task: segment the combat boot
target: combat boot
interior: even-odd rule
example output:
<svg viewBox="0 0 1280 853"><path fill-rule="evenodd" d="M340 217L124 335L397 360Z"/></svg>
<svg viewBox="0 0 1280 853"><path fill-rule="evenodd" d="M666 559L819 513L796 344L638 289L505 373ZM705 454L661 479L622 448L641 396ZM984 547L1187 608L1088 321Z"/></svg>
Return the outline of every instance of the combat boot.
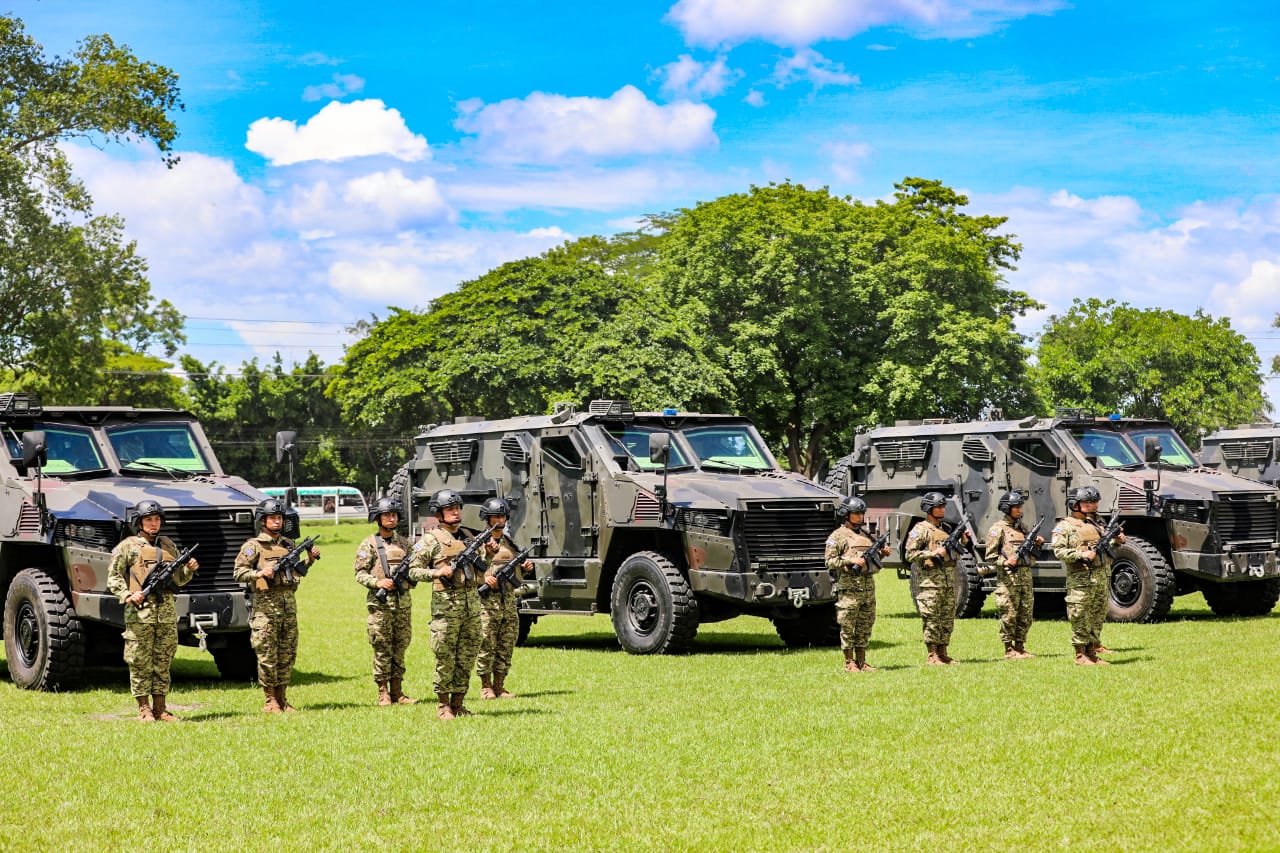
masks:
<svg viewBox="0 0 1280 853"><path fill-rule="evenodd" d="M481 677L482 690L480 695L481 699L493 699L497 698L493 685L493 680L491 676L486 675Z"/></svg>
<svg viewBox="0 0 1280 853"><path fill-rule="evenodd" d="M297 708L288 703L287 698L287 685L281 685L276 688L277 701L282 712L297 712Z"/></svg>
<svg viewBox="0 0 1280 853"><path fill-rule="evenodd" d="M1009 642L1004 642L1005 650L1004 659L1020 659L1022 656L1017 652L1014 644Z"/></svg>
<svg viewBox="0 0 1280 853"><path fill-rule="evenodd" d="M948 644L937 644L937 656L942 663L949 665L959 663L949 656L947 652Z"/></svg>
<svg viewBox="0 0 1280 853"><path fill-rule="evenodd" d="M1093 665L1095 661L1088 653L1088 645L1074 645L1075 653L1074 663L1077 665Z"/></svg>
<svg viewBox="0 0 1280 853"><path fill-rule="evenodd" d="M1097 650L1095 646L1086 646L1086 653L1093 665L1110 665L1110 662L1105 660L1100 659L1097 655Z"/></svg>
<svg viewBox="0 0 1280 853"><path fill-rule="evenodd" d="M1024 642L1018 642L1014 644L1014 650L1020 658L1029 659L1037 657L1025 649Z"/></svg>
<svg viewBox="0 0 1280 853"><path fill-rule="evenodd" d="M384 681L377 682L378 692L377 706L390 706L393 700L388 689L388 684Z"/></svg>
<svg viewBox="0 0 1280 853"><path fill-rule="evenodd" d="M155 717L153 714L152 709L149 703L149 698L145 696L137 697L139 720L142 722L155 722Z"/></svg>
<svg viewBox="0 0 1280 853"><path fill-rule="evenodd" d="M1095 656L1105 654L1111 654L1114 652L1099 643L1092 645L1092 651Z"/></svg>
<svg viewBox="0 0 1280 853"><path fill-rule="evenodd" d="M851 649L845 649L843 652L845 661L844 664L844 672L856 672L860 670L856 662L854 651Z"/></svg>
<svg viewBox="0 0 1280 853"><path fill-rule="evenodd" d="M263 688L266 699L263 709L264 713L278 713L282 711L276 692L278 690L273 686L264 686Z"/></svg>
<svg viewBox="0 0 1280 853"><path fill-rule="evenodd" d="M153 715L156 720L167 722L175 722L180 721L178 717L168 711L166 705L166 695L153 695Z"/></svg>
<svg viewBox="0 0 1280 853"><path fill-rule="evenodd" d="M437 717L442 720L451 720L455 718L451 705L451 698L450 694L444 693L437 693L438 704L437 711Z"/></svg>
<svg viewBox="0 0 1280 853"><path fill-rule="evenodd" d="M928 654L926 661L926 665L944 665L944 661L942 661L938 654L938 645L933 643L926 643Z"/></svg>
<svg viewBox="0 0 1280 853"><path fill-rule="evenodd" d="M504 684L506 675L505 673L494 674L493 683L493 688L497 698L515 698L515 694L505 690Z"/></svg>
<svg viewBox="0 0 1280 853"><path fill-rule="evenodd" d="M466 693L452 693L450 706L455 717L473 716L472 712L463 705Z"/></svg>
<svg viewBox="0 0 1280 853"><path fill-rule="evenodd" d="M390 698L393 703L408 705L416 704L416 700L409 697L403 693L402 684L402 679L394 678L390 680Z"/></svg>
<svg viewBox="0 0 1280 853"><path fill-rule="evenodd" d="M872 666L866 662L866 649L859 646L856 650L856 655L855 664L858 670L864 672L875 671L879 668Z"/></svg>

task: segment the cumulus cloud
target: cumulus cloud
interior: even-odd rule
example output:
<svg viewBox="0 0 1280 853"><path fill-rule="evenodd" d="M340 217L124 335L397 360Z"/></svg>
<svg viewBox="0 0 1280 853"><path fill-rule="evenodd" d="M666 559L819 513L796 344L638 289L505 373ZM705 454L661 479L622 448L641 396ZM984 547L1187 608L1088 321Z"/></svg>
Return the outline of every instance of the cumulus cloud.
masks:
<svg viewBox="0 0 1280 853"><path fill-rule="evenodd" d="M690 194L701 192L712 194L725 190L723 184L709 184L707 175L683 169L644 166L618 169L589 168L540 170L498 169L490 172L476 173L450 183L442 189L450 203L459 208L490 213L499 213L521 209L613 211L658 205L665 209L673 204L671 187L680 187Z"/></svg>
<svg viewBox="0 0 1280 853"><path fill-rule="evenodd" d="M846 86L857 85L860 81L858 76L846 72L842 64L830 60L811 48L803 48L779 59L774 68L772 79L777 86L784 87L798 80L809 82L815 90L828 86Z"/></svg>
<svg viewBox="0 0 1280 853"><path fill-rule="evenodd" d="M742 77L742 71L727 67L726 57L722 56L710 62L700 62L687 54L683 54L676 61L660 67L655 75L661 82L662 90L668 97L692 100L703 100L720 94Z"/></svg>
<svg viewBox="0 0 1280 853"><path fill-rule="evenodd" d="M766 99L762 92L753 89L743 98L744 102L753 107L763 107L766 103Z"/></svg>
<svg viewBox="0 0 1280 853"><path fill-rule="evenodd" d="M1035 14L1047 14L1066 6L1065 0L876 0L786 0L678 0L665 17L680 30L687 44L715 48L757 40L788 47L806 46L819 41L846 39L876 27L895 26L925 37L963 38L989 33L1007 21Z"/></svg>
<svg viewBox="0 0 1280 853"><path fill-rule="evenodd" d="M293 121L280 118L262 118L253 122L248 129L246 148L269 159L271 165L278 166L318 160L330 162L365 156L386 155L408 162L419 161L430 157L426 139L409 131L399 111L388 107L378 98L347 103L331 102L301 126Z"/></svg>
<svg viewBox="0 0 1280 853"><path fill-rule="evenodd" d="M608 98L574 97L536 92L523 99L510 99L486 105L475 99L460 103L455 128L474 135L481 156L496 160L531 163L556 163L577 155L599 158L611 158L637 154L683 153L712 145L718 141L712 129L716 112L706 105L680 101L664 106L654 103L633 86L626 85Z"/></svg>
<svg viewBox="0 0 1280 853"><path fill-rule="evenodd" d="M353 74L334 74L330 83L315 85L310 85L304 88L302 95L302 100L309 102L327 99L336 100L351 94L357 93L363 90L365 83L365 79Z"/></svg>

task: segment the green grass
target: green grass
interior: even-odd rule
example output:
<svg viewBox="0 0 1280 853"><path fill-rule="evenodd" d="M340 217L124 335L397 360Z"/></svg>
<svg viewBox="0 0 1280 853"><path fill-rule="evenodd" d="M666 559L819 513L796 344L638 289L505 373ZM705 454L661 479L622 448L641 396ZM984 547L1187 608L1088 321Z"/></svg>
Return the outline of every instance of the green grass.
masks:
<svg viewBox="0 0 1280 853"><path fill-rule="evenodd" d="M1199 595L1178 599L1170 622L1154 626L1108 625L1103 638L1116 652L1113 667L1073 667L1065 621L1037 622L1027 645L1037 660L1004 662L990 606L983 618L958 622L951 650L962 666L928 669L906 583L884 575L870 659L881 672L845 675L838 650L786 651L766 621L746 617L701 628L694 653L675 657L634 657L619 652L605 616L545 618L519 650L509 684L519 699L470 703L477 716L444 724L434 719L434 703L378 709L364 632L363 591L352 582L351 557L367 527L316 525L325 554L300 591L301 648L290 697L303 713L263 716L257 687L221 683L210 658L185 647L175 663L172 702L187 721L179 725L137 724L124 669L93 670L86 688L59 696L0 686L0 726L5 760L0 771L0 849L594 849L627 850L1280 849L1276 644L1279 619L1213 620ZM406 689L425 700L429 691L428 594L420 592Z"/></svg>

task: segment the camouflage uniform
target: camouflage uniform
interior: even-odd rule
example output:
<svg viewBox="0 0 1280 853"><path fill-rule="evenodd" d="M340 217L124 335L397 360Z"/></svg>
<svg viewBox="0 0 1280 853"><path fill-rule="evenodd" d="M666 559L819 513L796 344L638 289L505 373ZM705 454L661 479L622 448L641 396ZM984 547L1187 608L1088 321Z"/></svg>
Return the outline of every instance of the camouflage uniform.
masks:
<svg viewBox="0 0 1280 853"><path fill-rule="evenodd" d="M484 683L492 678L501 685L510 669L519 628L518 601L515 588L503 582L497 589L491 589L485 598L480 599L482 608L480 618L482 639L477 661L477 674ZM505 534L500 540L497 552L489 556L489 568L485 575L491 575L508 564L520 551ZM523 569L516 567L515 571L517 583L524 581Z"/></svg>
<svg viewBox="0 0 1280 853"><path fill-rule="evenodd" d="M865 649L868 644L876 616L875 582L873 574L860 574L863 570L852 562L862 556L874 542L863 526L851 529L844 523L826 539L825 556L826 567L836 574L836 589L838 596L836 605L837 621L840 631L840 642L842 650Z"/></svg>
<svg viewBox="0 0 1280 853"><path fill-rule="evenodd" d="M388 577L387 571L395 568L411 550L410 542L403 536L396 532L388 540L375 531L358 546L354 565L355 581L369 590L366 599L368 614L368 638L373 650L373 680L380 685L390 681L403 679L405 671L405 653L412 640L412 601L410 587L404 586L398 590L386 591L386 601L380 601L377 596L377 582ZM410 568L410 585L429 579L424 571ZM383 542L387 567L385 569L378 548L379 539Z"/></svg>
<svg viewBox="0 0 1280 853"><path fill-rule="evenodd" d="M922 520L913 527L908 536L904 558L916 566L919 580L916 601L923 623L924 640L926 644L948 645L953 628L956 610L955 575L955 561L952 557L938 558L932 554L949 536L947 531L927 520Z"/></svg>
<svg viewBox="0 0 1280 853"><path fill-rule="evenodd" d="M149 596L141 605L125 604L124 659L129 668L131 693L136 698L168 695L170 684L170 667L178 646L177 616L173 591L165 589L156 596ZM122 540L113 551L107 582L108 589L123 602L133 592L137 592L158 562L175 560L179 550L170 538L160 535L152 541L140 533ZM188 564L174 573L174 582L183 586L193 578L194 571Z"/></svg>
<svg viewBox="0 0 1280 853"><path fill-rule="evenodd" d="M439 569L449 564L465 547L467 540L446 530L443 526L437 526L426 533L413 547L412 569L432 579L432 620L430 625L431 645L436 659L434 687L436 693L464 696L469 688L470 675L477 658L481 642L480 613L482 609L476 587L480 580L472 570L470 580L464 579L462 569L455 569L451 579L444 579L437 574Z"/></svg>
<svg viewBox="0 0 1280 853"><path fill-rule="evenodd" d="M1110 578L1110 561L1099 555L1094 565L1083 562L1081 554L1094 549L1102 536L1097 526L1089 521L1068 516L1060 521L1053 531L1052 547L1056 557L1063 562L1067 572L1066 585L1067 614L1072 627L1072 645L1092 647L1100 644L1100 634L1106 617Z"/></svg>
<svg viewBox="0 0 1280 853"><path fill-rule="evenodd" d="M1011 569L1007 564L1027 538L1027 531L1022 522L1007 515L991 527L987 535L984 554L986 562L995 569L998 581L995 591L995 598L1000 611L999 622L999 635L1006 646L1021 650L1033 620L1033 602L1032 567L1036 562L1034 556L1028 556L1024 564Z"/></svg>
<svg viewBox="0 0 1280 853"><path fill-rule="evenodd" d="M244 544L236 557L233 576L236 581L249 585L252 591L251 644L257 654L259 683L265 688L288 687L297 652L298 636L295 588L300 577L292 585L279 573L269 581L254 574L259 569L274 565L294 547L294 542L282 536L274 537L265 530Z"/></svg>

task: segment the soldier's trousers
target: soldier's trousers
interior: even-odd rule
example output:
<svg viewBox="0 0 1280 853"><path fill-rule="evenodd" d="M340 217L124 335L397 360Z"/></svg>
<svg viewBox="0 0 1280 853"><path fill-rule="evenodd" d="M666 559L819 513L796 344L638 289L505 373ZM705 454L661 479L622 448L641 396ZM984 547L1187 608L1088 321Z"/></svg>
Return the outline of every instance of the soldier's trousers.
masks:
<svg viewBox="0 0 1280 853"><path fill-rule="evenodd" d="M916 599L917 607L923 621L924 643L944 645L949 643L954 624L956 609L954 566L948 565L940 567L919 569L920 582Z"/></svg>
<svg viewBox="0 0 1280 853"><path fill-rule="evenodd" d="M373 652L373 675L375 683L382 683L394 679L402 679L406 671L405 662L406 651L412 640L412 611L408 592L401 592L397 597L395 593L388 595L388 605L370 605L368 619L368 636Z"/></svg>
<svg viewBox="0 0 1280 853"><path fill-rule="evenodd" d="M841 649L848 650L867 647L876 618L876 603L874 578L870 577L854 578L855 587L840 589L836 605L836 617L839 628Z"/></svg>
<svg viewBox="0 0 1280 853"><path fill-rule="evenodd" d="M298 640L296 599L292 588L272 588L271 590L255 592L253 603L253 614L250 621L251 635L250 639L257 656L259 681L262 687L288 686L296 656Z"/></svg>
<svg viewBox="0 0 1280 853"><path fill-rule="evenodd" d="M1034 597L1030 567L1023 566L1013 570L999 569L999 580L994 593L999 612L999 636L1005 644L1019 644L1024 643L1033 620Z"/></svg>
<svg viewBox="0 0 1280 853"><path fill-rule="evenodd" d="M128 666L131 694L136 697L167 695L170 687L170 669L178 643L175 608L170 598L167 608L162 602L143 607L145 615L140 618L137 607L125 605L124 660Z"/></svg>
<svg viewBox="0 0 1280 853"><path fill-rule="evenodd" d="M436 693L466 693L469 688L471 672L475 665L481 643L480 600L474 588L451 590L433 590L432 597L431 646L436 659L434 689Z"/></svg>
<svg viewBox="0 0 1280 853"><path fill-rule="evenodd" d="M476 672L482 679L491 675L505 675L510 670L519 627L517 599L509 593L505 597L495 591L483 600L481 614L481 643L477 660Z"/></svg>
<svg viewBox="0 0 1280 853"><path fill-rule="evenodd" d="M1109 569L1099 568L1089 568L1081 571L1069 571L1066 580L1066 605L1068 618L1072 627L1072 645L1100 645L1100 634L1106 617L1109 594Z"/></svg>

